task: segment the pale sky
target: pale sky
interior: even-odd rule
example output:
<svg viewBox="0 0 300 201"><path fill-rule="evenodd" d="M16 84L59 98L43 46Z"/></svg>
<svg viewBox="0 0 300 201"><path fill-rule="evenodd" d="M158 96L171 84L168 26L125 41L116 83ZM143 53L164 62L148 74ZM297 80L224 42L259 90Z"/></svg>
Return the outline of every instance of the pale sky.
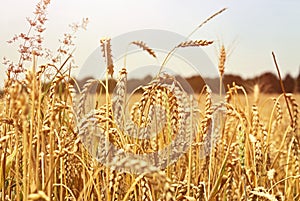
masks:
<svg viewBox="0 0 300 201"><path fill-rule="evenodd" d="M245 77L252 77L266 71L276 72L270 52L275 51L283 76L287 73L297 76L300 63L300 0L254 0L250 1L236 0L216 0L212 1L196 0L109 0L105 1L101 0L53 0L49 6L47 28L45 33L46 45L52 49L58 48L58 40L68 29L69 24L79 21L84 17L88 17L90 22L86 31L78 33L77 46L75 57L78 65L82 66L87 57L99 46L99 39L104 36L109 36L113 38L128 32L145 29L159 29L166 30L186 36L199 24L212 14L224 7L229 8L226 12L209 22L206 26L199 30L193 35L191 39L204 39L215 40L215 45L204 49L212 61L217 64L217 51L220 44L224 43L231 53L226 64L225 73L239 74ZM6 43L15 34L28 31L27 16L31 17L38 0L0 0L0 24L1 28L0 35L0 58L6 57L16 60L17 56L16 48ZM1 63L1 80L4 76L3 65Z"/></svg>

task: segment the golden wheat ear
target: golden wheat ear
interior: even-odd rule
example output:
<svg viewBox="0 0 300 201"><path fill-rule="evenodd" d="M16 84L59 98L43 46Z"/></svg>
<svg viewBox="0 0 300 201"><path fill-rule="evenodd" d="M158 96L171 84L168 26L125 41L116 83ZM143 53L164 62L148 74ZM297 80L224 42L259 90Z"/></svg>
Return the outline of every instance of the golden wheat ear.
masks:
<svg viewBox="0 0 300 201"><path fill-rule="evenodd" d="M220 85L219 92L220 96L222 96L222 91L223 81L223 77L225 70L225 64L227 56L226 50L224 45L222 45L220 49L219 58L218 68L219 72L219 82L220 80L219 87Z"/></svg>
<svg viewBox="0 0 300 201"><path fill-rule="evenodd" d="M155 53L154 50L149 47L148 46L145 42L141 41L134 41L130 43L133 44L141 48L145 51L146 51L152 56L155 58L157 58Z"/></svg>
<svg viewBox="0 0 300 201"><path fill-rule="evenodd" d="M126 68L122 68L119 73L119 75L117 83L115 89L115 93L112 100L112 104L114 115L114 119L119 126L123 127L125 123L125 111L126 103L127 85L127 73Z"/></svg>
<svg viewBox="0 0 300 201"><path fill-rule="evenodd" d="M105 59L107 67L107 71L110 76L111 74L111 78L112 76L113 78L114 68L112 57L111 42L111 38L103 37L105 38L101 38L100 41L101 50L103 54L103 56Z"/></svg>
<svg viewBox="0 0 300 201"><path fill-rule="evenodd" d="M194 47L207 46L212 44L213 42L214 41L200 40L192 40L188 41L185 41L177 45L176 48Z"/></svg>
<svg viewBox="0 0 300 201"><path fill-rule="evenodd" d="M188 36L187 38L190 38L195 32L206 24L211 20L222 13L228 9L226 8L224 8L220 10L209 17L195 28Z"/></svg>
<svg viewBox="0 0 300 201"><path fill-rule="evenodd" d="M225 46L223 45L222 44L220 51L218 67L220 75L221 76L223 76L225 70L226 54Z"/></svg>

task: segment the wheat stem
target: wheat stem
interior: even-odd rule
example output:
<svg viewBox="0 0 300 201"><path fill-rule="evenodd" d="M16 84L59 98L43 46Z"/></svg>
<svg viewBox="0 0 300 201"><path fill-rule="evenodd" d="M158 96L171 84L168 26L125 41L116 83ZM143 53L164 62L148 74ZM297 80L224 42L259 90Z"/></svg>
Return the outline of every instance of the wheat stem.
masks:
<svg viewBox="0 0 300 201"><path fill-rule="evenodd" d="M285 98L286 103L290 117L292 123L293 119L289 104L287 98L287 97L284 86L281 76L278 64L277 63L276 56L275 58L275 54L276 53L272 52L273 59L275 66L276 67L279 78L281 88Z"/></svg>

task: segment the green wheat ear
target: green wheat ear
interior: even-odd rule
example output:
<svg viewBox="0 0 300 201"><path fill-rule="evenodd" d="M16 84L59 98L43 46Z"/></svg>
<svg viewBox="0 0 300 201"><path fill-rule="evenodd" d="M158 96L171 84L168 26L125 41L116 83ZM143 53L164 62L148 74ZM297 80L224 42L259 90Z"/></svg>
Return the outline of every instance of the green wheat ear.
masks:
<svg viewBox="0 0 300 201"><path fill-rule="evenodd" d="M17 148L15 147L14 151L8 156L7 155L5 166L5 177L7 177L7 176L9 173L11 169L13 161L15 160L15 157L17 152ZM4 182L5 182L6 178L5 178L1 177L4 175L1 175L0 180L0 189L1 189ZM2 171L4 168L3 166L2 168L2 162L0 166L1 168Z"/></svg>

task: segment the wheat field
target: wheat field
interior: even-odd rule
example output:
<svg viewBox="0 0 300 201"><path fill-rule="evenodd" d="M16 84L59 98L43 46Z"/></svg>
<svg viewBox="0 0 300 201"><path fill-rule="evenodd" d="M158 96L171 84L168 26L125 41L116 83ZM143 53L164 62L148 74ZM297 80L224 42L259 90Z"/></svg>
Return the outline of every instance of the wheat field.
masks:
<svg viewBox="0 0 300 201"><path fill-rule="evenodd" d="M19 63L15 65L7 60L4 62L8 67L0 108L0 154L1 158L0 193L1 200L71 200L158 201L185 200L189 201L236 200L264 200L277 201L300 200L300 181L299 158L300 151L299 118L299 95L290 93L274 94L265 94L255 85L253 94L247 93L244 88L233 83L226 87L226 94L213 94L207 84L200 94L190 94L185 92L178 81L170 76L159 73L148 85L143 86L142 93L130 95L126 92L127 72L126 66L119 72L115 94L110 93L109 77L115 73L109 38L101 39L100 45L107 64L106 80L102 81L94 79L89 81L80 89L71 75L73 44L72 40L77 30L86 26L87 20L83 20L82 24L74 25L72 34L65 34L57 53L52 55L51 59L40 50L39 34L43 33L41 27L44 23L43 15L50 1L43 0L39 2L34 20L28 20L33 31L19 36L10 42L18 40L30 41L31 46L27 49L21 46ZM198 40L181 42L176 48L209 46L214 41ZM220 89L226 64L226 48L222 46L219 59ZM135 41L130 44L141 48L152 57L156 57L155 52L142 41ZM107 148L107 141L122 153L115 158L113 150ZM91 95L90 90L96 84L105 89ZM199 25L198 29L225 10L224 8ZM39 56L47 59L44 65L36 64ZM154 154L166 148L168 152L158 158ZM216 95L224 98L218 102L214 101ZM172 147L172 142L176 140L177 144ZM122 157L128 155L137 157ZM139 156L145 156L143 161Z"/></svg>
<svg viewBox="0 0 300 201"><path fill-rule="evenodd" d="M254 94L242 95L237 92L243 88L235 85L228 90L224 104L225 109L222 120L218 126L212 127L211 122L213 113L217 106L211 104L211 94L207 91L198 97L200 112L199 119L194 120L193 125L196 129L196 137L186 152L175 163L171 164L164 170L159 169L147 171L151 168L140 161L125 160L117 162L112 167L107 167L96 160L87 149L79 135L87 131L83 129L84 123L78 125L73 109L74 100L73 89L70 84L63 92L59 90L65 75L56 77L50 85L49 90L42 90L38 74L29 71L24 81L20 82L7 81L1 108L1 196L3 200L191 200L299 200L299 150L298 105L299 97L286 93L292 116L291 120L284 99L284 95L272 95L258 94L259 100L255 100ZM136 140L116 129L118 120L112 114L112 108L110 103L97 106L93 115L93 123L109 131L103 133L103 138L108 137L111 142L131 153L150 153L160 149L171 141L165 136L178 134L177 129L188 129L189 123L178 125L181 120L180 108L185 102L163 88L157 88L155 94L146 93L133 98L132 111L131 116L141 128L145 123L139 117L147 115L141 110L154 104L160 104L166 109L170 122L156 138L144 140ZM116 171L118 166L132 166L136 169L145 168L145 174L138 174ZM203 147L211 148L210 153L204 156L202 151ZM212 144L210 140L213 128L216 142ZM100 95L100 99L105 99L108 95ZM149 100L149 105L141 105Z"/></svg>

